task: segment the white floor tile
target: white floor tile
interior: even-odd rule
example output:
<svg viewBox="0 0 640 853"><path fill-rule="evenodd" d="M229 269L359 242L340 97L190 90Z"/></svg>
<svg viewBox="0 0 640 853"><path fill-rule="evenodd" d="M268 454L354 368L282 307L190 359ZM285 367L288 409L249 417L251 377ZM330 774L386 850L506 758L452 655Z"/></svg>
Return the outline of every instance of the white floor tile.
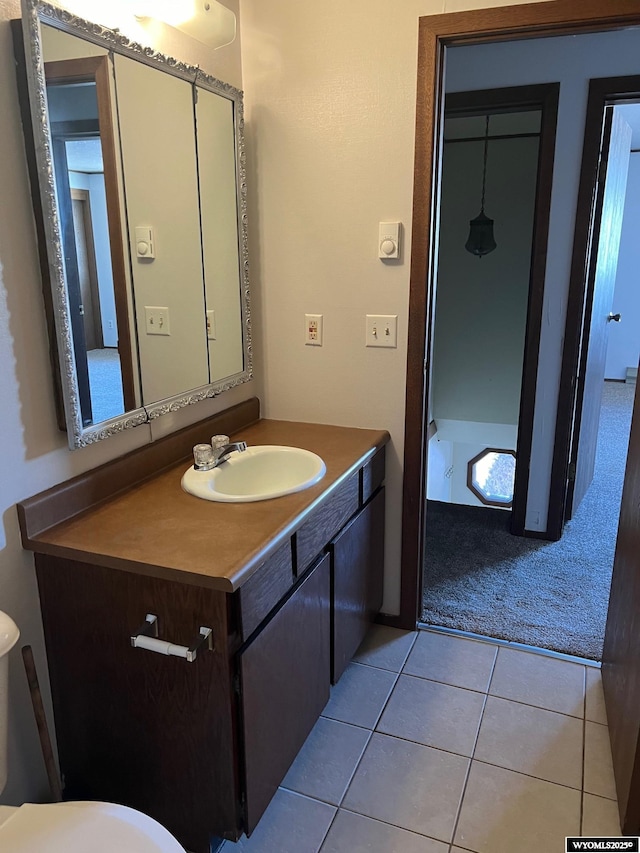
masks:
<svg viewBox="0 0 640 853"><path fill-rule="evenodd" d="M586 682L585 715L586 719L595 722L606 725L607 720L601 674L601 669L593 667L586 667Z"/></svg>
<svg viewBox="0 0 640 853"><path fill-rule="evenodd" d="M437 632L421 631L418 636L405 665L403 670L405 674L426 678L456 686L483 692L487 691L498 647L491 644Z"/></svg>
<svg viewBox="0 0 640 853"><path fill-rule="evenodd" d="M317 722L282 783L282 787L335 805L339 805L370 737L369 730L321 717Z"/></svg>
<svg viewBox="0 0 640 853"><path fill-rule="evenodd" d="M331 690L331 697L323 712L323 716L371 729L375 726L394 685L397 677L396 673L387 670L352 662L347 668L339 681Z"/></svg>
<svg viewBox="0 0 640 853"><path fill-rule="evenodd" d="M474 761L469 776L454 841L457 846L480 853L533 853L564 850L564 836L579 834L581 797L580 791Z"/></svg>
<svg viewBox="0 0 640 853"><path fill-rule="evenodd" d="M597 723L587 721L585 725L584 783L584 790L589 793L615 800L616 792L608 727Z"/></svg>
<svg viewBox="0 0 640 853"><path fill-rule="evenodd" d="M336 812L334 807L289 791L279 789L250 838L244 836L236 843L226 841L221 849L223 853L318 853Z"/></svg>
<svg viewBox="0 0 640 853"><path fill-rule="evenodd" d="M548 781L582 789L583 721L574 717L519 703L489 696L483 717L474 758L478 760L523 773Z"/></svg>
<svg viewBox="0 0 640 853"><path fill-rule="evenodd" d="M448 853L448 845L379 821L341 809L336 816L325 841L321 849L321 853Z"/></svg>
<svg viewBox="0 0 640 853"><path fill-rule="evenodd" d="M372 626L353 658L354 661L393 671L398 673L404 664L414 642L417 636L417 632L409 632L377 624Z"/></svg>
<svg viewBox="0 0 640 853"><path fill-rule="evenodd" d="M582 835L589 837L621 836L620 820L617 802L604 798L585 793L583 799Z"/></svg>
<svg viewBox="0 0 640 853"><path fill-rule="evenodd" d="M500 647L498 653L497 659L489 690L489 694L581 718L584 718L584 696L585 666L546 656L505 647Z"/></svg>
<svg viewBox="0 0 640 853"><path fill-rule="evenodd" d="M439 750L380 734L374 733L343 801L343 808L449 843L452 834L469 762L466 758Z"/></svg>
<svg viewBox="0 0 640 853"><path fill-rule="evenodd" d="M483 694L437 682L405 675L401 675L393 691L376 729L381 732L470 757L473 753L485 699Z"/></svg>

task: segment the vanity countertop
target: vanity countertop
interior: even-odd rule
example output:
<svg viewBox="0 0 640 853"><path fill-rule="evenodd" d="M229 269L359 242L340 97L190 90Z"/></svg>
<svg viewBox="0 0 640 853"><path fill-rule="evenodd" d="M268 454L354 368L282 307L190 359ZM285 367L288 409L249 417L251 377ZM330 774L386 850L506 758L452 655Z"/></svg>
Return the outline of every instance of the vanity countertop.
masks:
<svg viewBox="0 0 640 853"><path fill-rule="evenodd" d="M181 478L188 465L186 459L98 505L30 537L23 532L23 546L36 552L197 585L230 592L239 588L255 571L306 519L309 513L323 498L368 461L390 438L386 431L280 421L264 419L249 426L232 436L232 440L244 440L250 445L268 444L297 446L315 452L325 461L327 472L320 482L304 491L274 499L249 503L224 504L203 500L186 493L181 489Z"/></svg>

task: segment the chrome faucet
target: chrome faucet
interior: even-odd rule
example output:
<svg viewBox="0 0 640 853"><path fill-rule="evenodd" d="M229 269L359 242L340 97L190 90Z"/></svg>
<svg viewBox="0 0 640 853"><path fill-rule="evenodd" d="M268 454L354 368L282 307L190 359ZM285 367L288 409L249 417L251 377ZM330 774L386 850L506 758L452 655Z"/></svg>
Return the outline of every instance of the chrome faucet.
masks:
<svg viewBox="0 0 640 853"><path fill-rule="evenodd" d="M247 445L245 441L229 442L229 436L212 436L212 445L214 461L214 467L216 467L227 459L230 454L235 451L242 452L247 449Z"/></svg>

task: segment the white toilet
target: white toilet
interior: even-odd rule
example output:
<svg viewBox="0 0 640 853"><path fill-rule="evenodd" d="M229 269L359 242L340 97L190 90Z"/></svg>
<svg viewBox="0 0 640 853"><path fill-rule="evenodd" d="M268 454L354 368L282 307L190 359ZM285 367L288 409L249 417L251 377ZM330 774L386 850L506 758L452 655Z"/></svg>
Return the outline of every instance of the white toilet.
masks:
<svg viewBox="0 0 640 853"><path fill-rule="evenodd" d="M19 807L0 806L0 850L12 853L116 853L185 853L184 849L169 832L153 819L133 809L108 803L84 802L49 804L25 804ZM8 653L18 641L19 631L12 619L0 611L0 793L5 786L7 775L8 661Z"/></svg>

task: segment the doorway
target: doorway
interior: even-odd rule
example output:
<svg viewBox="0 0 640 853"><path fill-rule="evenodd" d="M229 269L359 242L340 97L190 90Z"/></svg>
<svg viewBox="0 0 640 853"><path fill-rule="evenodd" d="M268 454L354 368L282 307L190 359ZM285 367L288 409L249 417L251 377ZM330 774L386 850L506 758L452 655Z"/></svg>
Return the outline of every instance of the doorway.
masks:
<svg viewBox="0 0 640 853"><path fill-rule="evenodd" d="M532 436L531 426L537 373L552 178L559 87L557 83L446 94L442 180L440 199L438 269L432 329L431 367L428 399L429 415L427 498L455 504L498 506L509 511L512 532L522 536L524 529ZM484 214L485 201L498 242L497 251L467 244ZM469 220L481 205L481 219Z"/></svg>
<svg viewBox="0 0 640 853"><path fill-rule="evenodd" d="M412 246L412 280L410 304L403 508L403 548L400 616L395 624L405 627L412 626L420 609L422 560L424 545L425 490L427 459L427 405L428 379L433 342L430 334L437 269L437 256L424 236L431 231L429 223L437 220L439 205L438 193L427 203L424 195L431 199L432 187L438 186L442 152L441 144L443 112L433 106L443 98L445 60L453 47L468 51L485 45L492 46L505 30L512 41L503 43L518 56L540 36L590 32L594 29L608 31L631 21L628 9L609 8L606 15L591 7L559 0L538 8L509 8L486 10L481 13L460 13L421 19L421 83L418 93L418 144L416 150L416 189ZM573 228L572 215L563 210L554 214L553 206L551 226L556 239L562 234L568 244L566 269L562 269L556 249L549 251L548 267L553 260L553 288L547 288L555 300L545 307L544 326L556 326L556 339L552 346L544 342L539 348L538 395L547 405L546 411L536 399L536 418L533 423L533 442L544 440L548 445L548 459L534 460L528 473L531 480L525 523L527 535L534 538L547 533L547 508L531 499L532 490L548 495L554 436L553 427L558 393L552 380L539 381L555 360L560 366L564 328L562 281L568 279ZM565 153L555 169L566 180L567 167L580 163L575 151L581 146L584 127L584 118L569 157ZM473 75L484 67L482 61L470 61L465 64ZM494 67L496 79L504 79L505 71ZM558 20L557 30L550 32L550 22ZM574 211L579 173L575 176ZM607 58L607 50L599 50L600 59ZM530 63L521 58L521 67L528 68ZM447 83L452 78L447 60ZM574 120L569 124L574 131L579 124ZM637 69L637 61L631 60L630 66ZM548 479L541 490L540 480ZM433 100L433 90L441 93ZM526 37L525 44L517 40Z"/></svg>
<svg viewBox="0 0 640 853"><path fill-rule="evenodd" d="M600 2L566 0L552 0L542 3L420 18L415 182L408 345L400 614L393 624L409 628L415 627L421 591L421 573L424 544L428 376L431 347L428 320L433 312L435 276L437 269L432 223L437 220L444 72L447 50L455 45L518 41L518 50L526 41L549 35L624 32L640 25L640 4L634 0L611 0L604 11ZM636 835L640 820L640 785L639 717L637 710L640 697L636 685L640 683L640 646L636 629L640 517L640 395L636 394L620 519L603 661L603 679L623 832ZM534 440L547 440L553 447L553 429L558 401L567 390L549 381L539 383L540 393L548 408L536 406L538 421L534 423ZM534 531L547 526L547 507L527 505L528 522ZM551 458L542 465L533 465L529 476L538 481L550 478ZM545 311L545 320L550 326L565 325L566 301L562 312ZM541 370L556 358L558 351L540 346ZM573 221L557 219L557 230L573 230ZM554 293L562 302L564 277L558 277ZM602 49L593 54L593 61L609 55ZM625 74L638 73L637 51L634 67Z"/></svg>
<svg viewBox="0 0 640 853"><path fill-rule="evenodd" d="M84 425L101 422L136 407L136 374L138 367L131 337L126 274L121 237L121 209L117 167L117 145L114 133L109 76L111 69L106 55L45 63L52 151L68 294L79 401ZM98 377L108 383L103 389L97 382Z"/></svg>
<svg viewBox="0 0 640 853"><path fill-rule="evenodd" d="M441 441L438 416L430 423L423 605L421 621L599 660L601 656L634 387L610 382L604 393L604 417L599 417L604 385L607 343L613 333L619 334L617 362L609 368L609 378L627 378L639 357L640 306L635 314L635 229L637 225L635 189L624 209L631 131L622 113L633 123L637 105L606 106L636 90L636 80L592 80L584 168L585 182L590 183L588 150L592 141L600 155L602 191L598 191L585 315L590 354L584 345L577 382L581 388L576 409L584 414L580 433L583 476L579 499L587 497L559 542L548 543L539 538L513 540L505 517L507 484L502 476L502 496L489 501L472 476L480 461L505 459L506 453L446 439L456 426L458 438L493 429L486 441L509 440L508 425L485 423L491 418L474 416L474 412L499 411L499 406L486 408L495 393L490 383L500 378L500 362L485 364L492 342L484 342L484 353L462 365L465 374L482 371L473 383L483 388L480 404L465 423L444 422ZM464 285L464 253L449 247L455 226L451 214L446 109L441 200L440 246L431 376L432 410L441 415L446 401L473 408L473 388L465 387L465 377L453 375L468 344L474 344L473 326L456 335L455 318L465 313L465 304L475 305L473 316L480 323L485 307L477 292L456 295L452 316L446 314L450 261L445 255L453 253L457 289ZM620 317L611 311L619 245L622 253L618 288L628 324L608 323ZM602 124L620 141L602 141ZM452 380L444 395L438 389L443 374ZM624 210L627 221L626 241L620 245ZM506 284L515 288L516 265ZM451 363L443 369L439 361L448 353ZM439 325L438 312L445 305L445 322ZM437 344L445 331L448 350ZM511 361L518 358L513 349L503 354ZM479 509L480 504L498 506L502 509ZM461 163L456 163L456 178L462 173ZM579 418L573 445L578 445ZM496 264L494 276L505 275ZM479 290L487 284L476 277ZM509 170L503 151L502 168ZM573 501L574 513L580 501Z"/></svg>

